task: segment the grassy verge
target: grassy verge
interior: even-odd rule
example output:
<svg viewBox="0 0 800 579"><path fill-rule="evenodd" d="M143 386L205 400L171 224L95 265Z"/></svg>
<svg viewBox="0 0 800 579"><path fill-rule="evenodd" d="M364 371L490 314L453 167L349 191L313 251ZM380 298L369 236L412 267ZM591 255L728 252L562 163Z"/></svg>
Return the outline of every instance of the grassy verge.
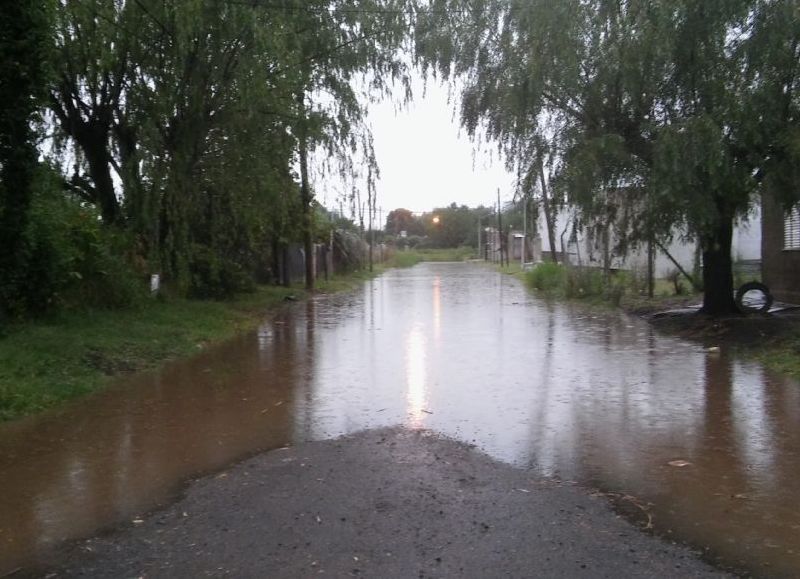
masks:
<svg viewBox="0 0 800 579"><path fill-rule="evenodd" d="M267 312L283 304L289 295L301 300L309 294L299 288L265 286L231 301L153 300L139 308L130 310L96 310L63 314L51 319L28 323L10 329L5 337L0 338L0 422L37 412L96 390L107 384L117 375L158 366L167 360L191 354L211 343L219 342L256 326ZM360 272L319 282L319 292L330 293L349 290L381 271L377 267L375 273Z"/></svg>
<svg viewBox="0 0 800 579"><path fill-rule="evenodd" d="M388 262L386 266L393 267L410 267L421 262L460 262L475 256L475 249L468 247L459 247L457 248L433 249L417 249L405 251L397 251Z"/></svg>
<svg viewBox="0 0 800 579"><path fill-rule="evenodd" d="M501 271L514 275L520 279L532 290L545 297L580 301L594 305L613 307L620 307L632 313L643 313L676 307L699 300L698 294L676 294L672 283L662 279L656 280L653 298L647 297L644 281L630 271L616 271L605 277L601 270L594 268L566 267L551 263L542 263L527 271L523 272L519 264L512 264L502 267Z"/></svg>
<svg viewBox="0 0 800 579"><path fill-rule="evenodd" d="M771 370L785 374L800 381L800 330L796 327L800 320L796 320L792 328L787 330L785 335L779 338L774 338L763 343L752 353L753 357Z"/></svg>

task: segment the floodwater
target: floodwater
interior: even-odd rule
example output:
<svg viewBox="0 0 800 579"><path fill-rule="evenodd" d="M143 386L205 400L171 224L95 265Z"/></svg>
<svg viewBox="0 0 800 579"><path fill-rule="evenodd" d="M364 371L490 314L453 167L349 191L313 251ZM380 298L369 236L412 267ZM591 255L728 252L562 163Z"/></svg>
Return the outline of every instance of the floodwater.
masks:
<svg viewBox="0 0 800 579"><path fill-rule="evenodd" d="M390 425L430 429L473 444L500 460L531 468L534 473L633 496L628 502L648 508L657 531L709 550L709 555L767 576L800 576L800 386L735 357L658 334L646 323L619 313L605 313L546 302L528 294L518 281L475 264L422 264L410 269L391 271L347 295L324 296L288 307L254 332L153 373L135 375L112 388L52 412L0 427L0 575L45 557L53 547L131 519L176 497L183 481L263 450Z"/></svg>

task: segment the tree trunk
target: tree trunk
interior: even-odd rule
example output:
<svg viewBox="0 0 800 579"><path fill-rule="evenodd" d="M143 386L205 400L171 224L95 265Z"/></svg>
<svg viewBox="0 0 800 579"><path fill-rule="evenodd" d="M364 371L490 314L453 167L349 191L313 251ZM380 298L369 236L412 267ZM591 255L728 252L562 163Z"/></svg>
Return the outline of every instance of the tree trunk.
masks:
<svg viewBox="0 0 800 579"><path fill-rule="evenodd" d="M179 295L185 295L189 288L189 240L188 227L185 206L188 202L188 191L179 177L173 175L168 181L161 201L159 231L159 250L162 273Z"/></svg>
<svg viewBox="0 0 800 579"><path fill-rule="evenodd" d="M31 137L28 119L20 114L18 118L3 118L6 131L3 140L2 163L0 167L0 178L5 186L0 186L0 276L0 321L11 311L13 302L19 299L22 288L20 281L24 274L26 268L24 247L32 197L32 187L37 160L37 151L31 144Z"/></svg>
<svg viewBox="0 0 800 579"><path fill-rule="evenodd" d="M289 249L288 245L284 243L281 247L281 285L288 287L291 285L291 278L289 268Z"/></svg>
<svg viewBox="0 0 800 579"><path fill-rule="evenodd" d="M655 256L654 245L651 233L647 243L647 294L650 299L654 298L655 282Z"/></svg>
<svg viewBox="0 0 800 579"><path fill-rule="evenodd" d="M374 212L374 203L371 190L371 187L368 191L368 206L369 248L369 271L373 273L374 253L374 244L375 238L373 226Z"/></svg>
<svg viewBox="0 0 800 579"><path fill-rule="evenodd" d="M546 182L543 163L542 159L538 159L538 170L542 193L542 206L545 219L549 243L551 250L551 258L554 263L558 263L556 244L555 226L550 199Z"/></svg>
<svg viewBox="0 0 800 579"><path fill-rule="evenodd" d="M87 130L91 133L83 139L82 147L89 167L89 172L95 187L96 201L99 207L104 224L109 225L115 224L119 220L120 209L111 174L111 161L108 149L108 131L100 127L91 127Z"/></svg>
<svg viewBox="0 0 800 579"><path fill-rule="evenodd" d="M300 188L302 219L302 232L305 257L305 286L307 290L313 291L315 283L315 275L313 257L313 228L312 197L308 177L308 156L307 131L305 115L305 90L300 90L297 95L297 99L300 112L300 119L298 130L298 150L301 179Z"/></svg>
<svg viewBox="0 0 800 579"><path fill-rule="evenodd" d="M144 185L141 177L136 130L124 123L116 125L114 129L119 152L122 187L126 207L125 218L129 219L138 241L137 252L149 261L157 261L159 248L158 241L158 200L153 184Z"/></svg>
<svg viewBox="0 0 800 579"><path fill-rule="evenodd" d="M733 219L729 217L721 217L720 223L711 235L703 237L701 241L702 247L704 296L702 312L714 316L738 313L733 294L733 278L731 253L733 229Z"/></svg>
<svg viewBox="0 0 800 579"><path fill-rule="evenodd" d="M86 157L90 177L94 185L93 189L87 192L93 202L100 210L104 224L114 224L120 216L120 207L117 199L111 174L111 156L109 139L113 117L108 106L96 111L88 120L84 120L71 96L80 92L70 79L64 78L61 83L58 91L50 94L51 107L64 131L73 138Z"/></svg>
<svg viewBox="0 0 800 579"><path fill-rule="evenodd" d="M159 250L163 272L180 295L185 295L190 288L191 241L192 237L190 213L197 210L198 197L195 188L195 173L199 155L196 145L178 124L174 133L175 137L168 142L167 150L171 157L165 189L161 199L159 229Z"/></svg>

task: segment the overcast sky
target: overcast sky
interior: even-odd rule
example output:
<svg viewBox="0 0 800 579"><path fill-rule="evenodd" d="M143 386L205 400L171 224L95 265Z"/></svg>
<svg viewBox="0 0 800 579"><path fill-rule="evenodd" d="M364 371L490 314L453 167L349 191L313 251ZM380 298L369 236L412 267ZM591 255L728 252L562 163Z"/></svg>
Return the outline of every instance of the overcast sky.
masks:
<svg viewBox="0 0 800 579"><path fill-rule="evenodd" d="M513 177L505 169L494 148L490 146L476 153L474 145L454 117L453 104L448 102L448 89L430 80L425 91L420 79L414 86L414 100L405 109L395 112L395 106L390 101L372 105L369 116L373 130L377 160L381 171L381 178L377 185L378 205L388 211L401 206L419 213L454 202L471 206L487 205L496 200L496 191L499 186L504 201L512 195Z"/></svg>
<svg viewBox="0 0 800 579"><path fill-rule="evenodd" d="M475 206L496 203L497 188L500 187L503 202L510 200L513 194L513 176L506 171L493 146L484 146L481 151L475 152L475 147L454 116L453 104L448 102L448 89L433 81L428 81L426 90L420 77L414 83L414 100L399 111L394 103L387 101L370 106L369 120L373 131L375 152L381 173L377 186L377 205L383 209L383 218L392 209L403 207L415 212L422 212L453 203ZM329 207L335 207L334 199L324 199Z"/></svg>

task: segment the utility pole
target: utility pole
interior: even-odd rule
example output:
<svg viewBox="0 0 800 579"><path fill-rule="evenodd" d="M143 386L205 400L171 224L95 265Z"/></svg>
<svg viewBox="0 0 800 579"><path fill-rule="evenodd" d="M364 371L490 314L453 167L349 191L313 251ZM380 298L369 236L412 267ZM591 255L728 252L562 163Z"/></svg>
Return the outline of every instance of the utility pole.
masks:
<svg viewBox="0 0 800 579"><path fill-rule="evenodd" d="M647 245L647 289L649 298L654 298L655 278L655 247L653 241L652 234L651 232Z"/></svg>
<svg viewBox="0 0 800 579"><path fill-rule="evenodd" d="M525 259L526 255L527 233L527 204L528 200L527 197L523 197L523 234L521 252L521 268L524 269Z"/></svg>
<svg viewBox="0 0 800 579"><path fill-rule="evenodd" d="M498 237L500 256L500 263L501 267L504 265L503 260L503 246L504 248L502 229L502 215L500 195L500 189L498 186L497 191L497 196L498 218Z"/></svg>
<svg viewBox="0 0 800 579"><path fill-rule="evenodd" d="M482 254L481 247L481 218L479 215L478 219L477 240L477 251L478 259L480 259Z"/></svg>
<svg viewBox="0 0 800 579"><path fill-rule="evenodd" d="M369 251L368 255L369 265L369 271L372 272L373 270L373 260L374 238L373 222L374 210L374 203L372 199L371 193L368 192L368 216L369 238Z"/></svg>

